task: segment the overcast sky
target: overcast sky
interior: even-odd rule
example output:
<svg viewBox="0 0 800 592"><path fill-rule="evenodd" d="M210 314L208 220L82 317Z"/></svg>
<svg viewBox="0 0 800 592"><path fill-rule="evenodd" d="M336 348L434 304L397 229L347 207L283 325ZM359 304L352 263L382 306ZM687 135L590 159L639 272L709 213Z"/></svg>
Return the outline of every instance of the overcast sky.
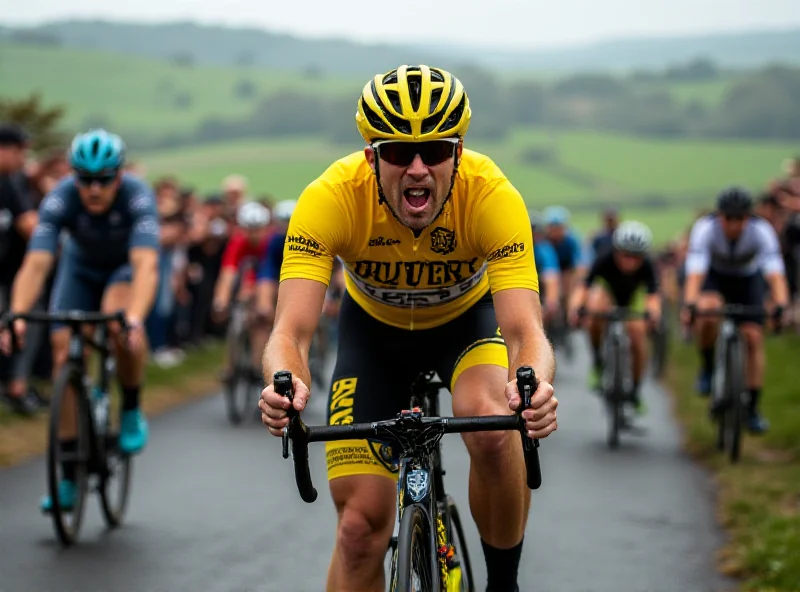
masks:
<svg viewBox="0 0 800 592"><path fill-rule="evenodd" d="M567 45L617 37L686 34L758 28L781 28L800 24L800 0L431 0L425 1L313 0L138 0L117 2L105 0L0 0L0 24L30 24L67 17L102 18L144 21L189 20L217 24L255 26L307 36L332 36L371 41L449 41L523 47Z"/></svg>

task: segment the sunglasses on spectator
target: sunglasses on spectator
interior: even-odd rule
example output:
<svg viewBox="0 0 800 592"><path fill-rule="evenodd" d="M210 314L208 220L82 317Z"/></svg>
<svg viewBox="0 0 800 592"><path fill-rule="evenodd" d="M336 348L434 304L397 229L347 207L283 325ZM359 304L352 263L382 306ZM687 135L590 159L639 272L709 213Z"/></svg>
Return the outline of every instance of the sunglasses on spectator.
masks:
<svg viewBox="0 0 800 592"><path fill-rule="evenodd" d="M417 154L426 166L436 166L455 156L456 147L460 140L456 138L443 139L417 143L413 142L385 141L374 142L372 146L376 151L379 158L394 166L407 167L411 165Z"/></svg>
<svg viewBox="0 0 800 592"><path fill-rule="evenodd" d="M112 173L110 174L101 175L83 174L77 174L77 179L79 184L85 186L89 186L96 183L104 187L109 185L117 179L117 173Z"/></svg>

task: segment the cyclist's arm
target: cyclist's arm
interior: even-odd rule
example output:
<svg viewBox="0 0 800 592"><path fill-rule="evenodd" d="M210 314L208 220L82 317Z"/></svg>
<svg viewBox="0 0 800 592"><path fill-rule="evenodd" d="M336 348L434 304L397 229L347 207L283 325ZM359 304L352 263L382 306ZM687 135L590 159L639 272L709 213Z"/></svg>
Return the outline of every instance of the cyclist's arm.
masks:
<svg viewBox="0 0 800 592"><path fill-rule="evenodd" d="M227 244L223 254L220 272L216 283L213 300L213 304L214 308L219 310L227 308L231 297L233 288L238 272L239 265L242 259L244 243L237 234L231 238Z"/></svg>
<svg viewBox="0 0 800 592"><path fill-rule="evenodd" d="M142 324L146 318L153 304L159 281L158 259L160 244L160 225L154 197L147 187L131 201L132 229L129 241L129 258L132 270L131 295L126 315L129 322ZM164 278L166 282L172 278Z"/></svg>
<svg viewBox="0 0 800 592"><path fill-rule="evenodd" d="M554 380L555 362L552 348L544 333L541 308L538 296L539 286L533 251L533 240L526 207L519 193L505 178L484 190L478 201L473 216L476 243L487 258L489 282L493 296L498 325L507 347L509 364L509 380L515 380L517 367L524 366L533 366L539 379L549 382Z"/></svg>
<svg viewBox="0 0 800 592"><path fill-rule="evenodd" d="M661 298L659 290L659 284L658 275L652 259L646 258L643 264L643 276L644 284L647 294L645 300L645 308L655 320L661 315Z"/></svg>
<svg viewBox="0 0 800 592"><path fill-rule="evenodd" d="M59 246L59 236L65 221L65 197L58 192L52 192L41 202L38 218L38 222L31 236L26 254L21 267L15 278L12 289L11 302L11 311L16 312L29 312L41 294L46 279L53 265L56 253Z"/></svg>
<svg viewBox="0 0 800 592"><path fill-rule="evenodd" d="M760 242L761 250L759 257L759 267L770 288L773 302L778 306L787 307L789 302L788 284L786 279L784 262L782 256L778 239L774 230L768 223L758 225L762 238Z"/></svg>
<svg viewBox="0 0 800 592"><path fill-rule="evenodd" d="M299 199L288 228L281 267L275 322L264 354L263 365L267 382L271 382L273 373L280 370L288 370L297 376L310 388L311 383L308 362L310 345L318 326L327 287L330 281L334 257L349 240L350 227L357 219L355 211L348 207L349 202L327 183L317 180L307 187Z"/></svg>
<svg viewBox="0 0 800 592"><path fill-rule="evenodd" d="M325 283L309 279L288 279L281 282L279 292L274 326L264 353L263 363L266 381L271 382L274 372L288 370L298 377L308 386L312 385L308 365L308 361L310 346L318 325L327 287Z"/></svg>
<svg viewBox="0 0 800 592"><path fill-rule="evenodd" d="M581 280L576 286L574 292L569 297L569 309L573 311L585 306L589 288L594 282L597 277L601 274L601 267L606 259L602 258L594 261L587 274L584 275Z"/></svg>
<svg viewBox="0 0 800 592"><path fill-rule="evenodd" d="M11 311L17 313L25 313L30 311L40 296L45 282L54 262L54 256L51 252L44 250L36 250L27 252L21 267L14 280L11 297Z"/></svg>
<svg viewBox="0 0 800 592"><path fill-rule="evenodd" d="M151 247L133 247L129 254L132 270L131 295L126 317L130 323L143 323L154 303L159 281L158 258L158 250ZM164 280L169 281L169 277Z"/></svg>
<svg viewBox="0 0 800 592"><path fill-rule="evenodd" d="M696 222L691 231L689 239L685 264L686 276L684 290L684 303L688 305L696 304L706 274L710 265L710 241L712 234L712 223L710 219L702 218Z"/></svg>

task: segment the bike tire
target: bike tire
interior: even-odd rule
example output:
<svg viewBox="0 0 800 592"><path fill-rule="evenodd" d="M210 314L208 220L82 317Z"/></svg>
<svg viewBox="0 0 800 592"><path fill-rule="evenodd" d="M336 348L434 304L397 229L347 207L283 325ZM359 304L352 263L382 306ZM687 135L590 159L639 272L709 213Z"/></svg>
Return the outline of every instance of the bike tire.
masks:
<svg viewBox="0 0 800 592"><path fill-rule="evenodd" d="M435 552L432 527L422 506L415 504L405 508L401 517L398 534L396 567L395 578L390 589L394 592L440 592L439 566Z"/></svg>
<svg viewBox="0 0 800 592"><path fill-rule="evenodd" d="M732 463L737 463L740 457L741 447L743 415L744 371L742 350L740 342L736 341L729 343L726 358L726 385L727 389L726 398L729 403L726 407L724 424L726 432L727 452Z"/></svg>
<svg viewBox="0 0 800 592"><path fill-rule="evenodd" d="M461 571L461 584L459 590L461 592L476 592L470 558L465 535L456 504L452 498L448 495L447 500L447 510L449 518L450 528L448 535L449 542L455 547L455 551L460 563Z"/></svg>
<svg viewBox="0 0 800 592"><path fill-rule="evenodd" d="M226 408L229 421L234 425L241 424L248 410L251 397L251 370L252 362L250 338L243 319L240 315L242 311L235 311L237 318L232 319L231 337L236 345L233 354L233 374L225 389Z"/></svg>
<svg viewBox="0 0 800 592"><path fill-rule="evenodd" d="M103 458L106 466L100 468L101 472L99 488L101 511L108 528L116 528L122 524L129 500L132 468L132 457L121 452L119 448L119 429L111 431L110 416L107 424ZM117 496L112 495L112 489L117 489Z"/></svg>
<svg viewBox="0 0 800 592"><path fill-rule="evenodd" d="M75 364L68 362L61 370L55 383L51 399L48 438L47 466L48 492L52 501L51 517L57 537L64 546L70 546L76 542L81 527L88 487L90 453L89 412L83 384L83 375L81 369ZM72 511L62 509L58 493L62 463L65 459L62 454L59 436L59 429L62 412L66 411L66 393L69 386L73 387L74 392L72 412L76 419L76 445L74 453L76 494Z"/></svg>
<svg viewBox="0 0 800 592"><path fill-rule="evenodd" d="M610 349L610 354L607 367L612 372L612 376L606 384L611 384L610 390L606 395L606 402L608 413L607 445L610 449L615 450L619 447L620 433L623 422L623 411L624 397L620 347L618 343L612 343Z"/></svg>

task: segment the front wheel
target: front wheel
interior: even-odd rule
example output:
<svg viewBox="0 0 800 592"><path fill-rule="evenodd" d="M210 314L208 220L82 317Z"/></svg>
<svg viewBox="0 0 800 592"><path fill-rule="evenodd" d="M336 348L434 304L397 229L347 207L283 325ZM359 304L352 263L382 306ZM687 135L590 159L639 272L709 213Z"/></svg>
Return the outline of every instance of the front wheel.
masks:
<svg viewBox="0 0 800 592"><path fill-rule="evenodd" d="M107 432L104 449L105 466L100 468L100 477L99 490L102 513L107 525L111 528L115 528L122 523L128 502L132 468L132 459L130 455L123 454L119 447L119 429L110 430L110 421L106 425Z"/></svg>
<svg viewBox="0 0 800 592"><path fill-rule="evenodd" d="M744 372L742 350L738 342L732 342L729 347L726 365L726 398L728 402L723 419L726 442L730 459L733 464L739 461L741 446L742 425L744 417L744 402L743 398L744 392Z"/></svg>
<svg viewBox="0 0 800 592"><path fill-rule="evenodd" d="M52 505L51 514L56 534L63 545L71 545L76 541L81 525L88 484L88 470L90 455L90 439L89 412L83 384L83 375L81 369L75 364L67 363L62 369L55 383L51 400L47 462L48 490ZM65 482L71 482L74 493L71 507L63 507L60 494ZM73 433L73 437L61 439L61 424L68 426L67 430Z"/></svg>
<svg viewBox="0 0 800 592"><path fill-rule="evenodd" d="M400 523L398 535L395 577L390 589L394 592L438 592L440 588L439 568L434 550L434 541L430 523L422 506L418 505L413 505L405 508Z"/></svg>
<svg viewBox="0 0 800 592"><path fill-rule="evenodd" d="M623 408L625 396L623 383L622 362L620 348L618 343L611 343L610 354L605 362L605 368L604 373L608 373L603 379L604 391L608 415L607 443L610 449L618 449L620 433L624 423Z"/></svg>
<svg viewBox="0 0 800 592"><path fill-rule="evenodd" d="M252 377L252 360L250 338L246 328L244 316L247 312L243 309L236 308L231 323L231 331L228 338L234 343L232 359L233 369L231 379L225 386L225 394L227 413L230 422L235 425L240 425L247 412L251 401L253 384Z"/></svg>
<svg viewBox="0 0 800 592"><path fill-rule="evenodd" d="M457 566L451 569L449 574L447 592L476 592L473 578L470 558L465 536L459 514L455 503L449 495L447 501L447 511L449 518L450 530L448 534L448 541L454 547ZM451 583L450 578L454 581Z"/></svg>

